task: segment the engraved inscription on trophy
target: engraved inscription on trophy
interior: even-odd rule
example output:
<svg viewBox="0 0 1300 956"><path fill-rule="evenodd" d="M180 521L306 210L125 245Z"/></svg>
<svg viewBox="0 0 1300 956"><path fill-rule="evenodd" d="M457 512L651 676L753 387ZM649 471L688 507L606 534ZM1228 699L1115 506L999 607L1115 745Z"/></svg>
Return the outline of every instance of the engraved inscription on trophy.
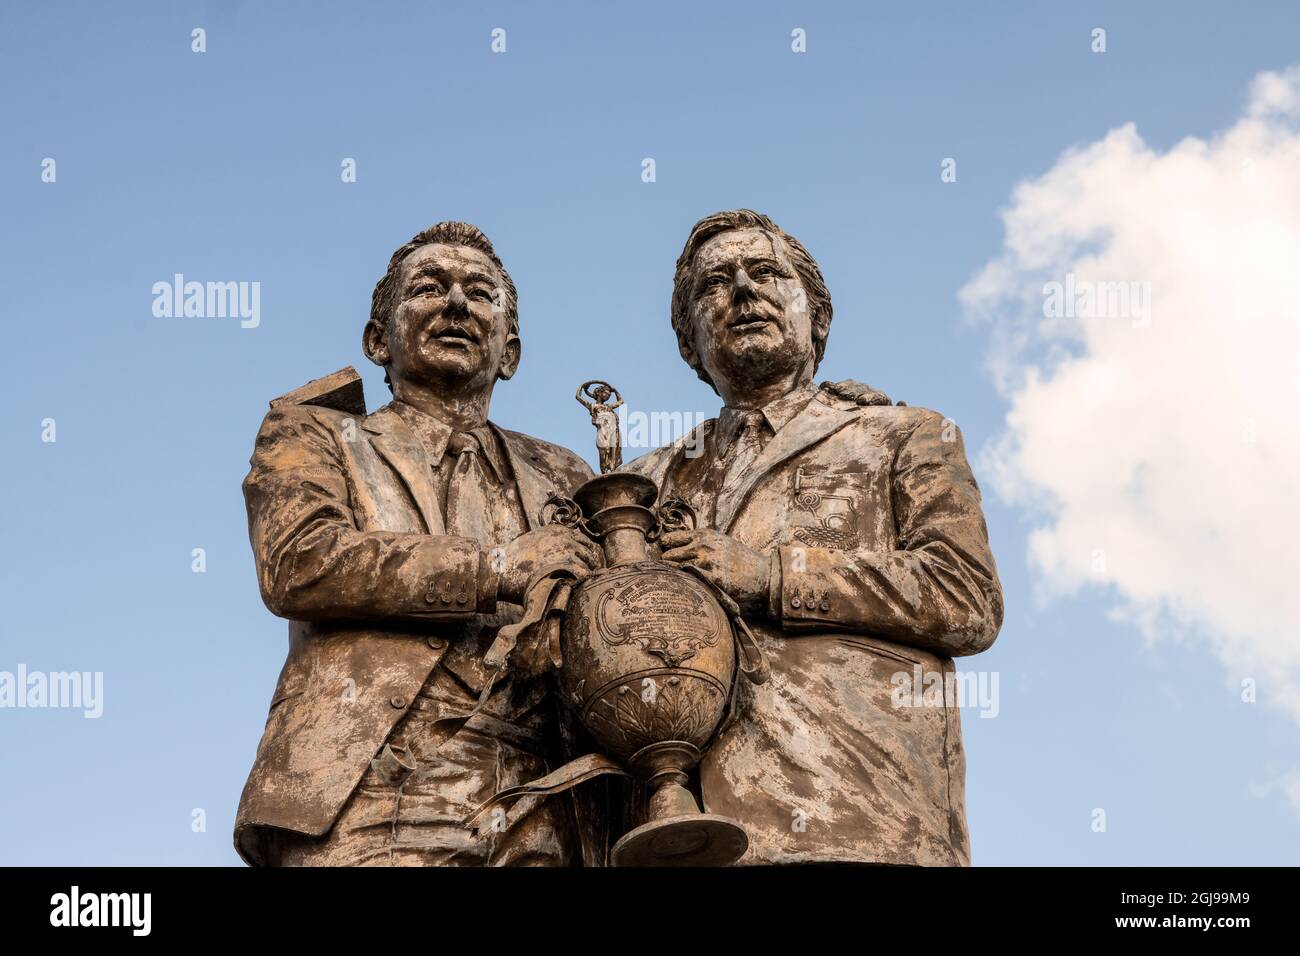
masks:
<svg viewBox="0 0 1300 956"><path fill-rule="evenodd" d="M638 643L645 652L658 657L671 667L677 667L697 654L702 646L715 646L720 636L716 618L708 613L705 593L698 587L682 586L681 582L664 580L658 577L632 574L627 582L614 585L600 595L596 609L597 630L610 646L619 646L630 641Z"/></svg>

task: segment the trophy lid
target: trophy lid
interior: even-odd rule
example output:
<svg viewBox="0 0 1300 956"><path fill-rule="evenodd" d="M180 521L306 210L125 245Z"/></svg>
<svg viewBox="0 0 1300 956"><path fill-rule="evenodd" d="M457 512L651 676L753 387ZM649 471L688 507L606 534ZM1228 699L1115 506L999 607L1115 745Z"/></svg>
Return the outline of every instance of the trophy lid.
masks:
<svg viewBox="0 0 1300 956"><path fill-rule="evenodd" d="M609 508L630 505L650 508L659 494L654 482L645 476L629 473L620 472L601 475L587 481L574 492L573 497L586 516L592 516Z"/></svg>

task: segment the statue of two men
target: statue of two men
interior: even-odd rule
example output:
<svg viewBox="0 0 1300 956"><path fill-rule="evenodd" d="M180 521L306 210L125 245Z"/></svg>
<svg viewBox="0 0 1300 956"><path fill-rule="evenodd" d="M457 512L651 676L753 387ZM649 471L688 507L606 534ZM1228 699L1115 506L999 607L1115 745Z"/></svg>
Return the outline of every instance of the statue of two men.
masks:
<svg viewBox="0 0 1300 956"><path fill-rule="evenodd" d="M558 569L579 582L600 567L601 555L584 536L562 525L540 526L549 495L568 495L592 475L586 463L565 448L497 426L487 418L493 387L513 375L521 355L516 291L486 236L466 223L440 223L397 250L377 287L362 343L368 358L385 367L394 401L367 416L349 381L313 383L274 402L260 430L244 488L259 582L267 608L290 621L290 647L236 820L235 847L248 862L267 865L604 865L611 835L608 801L589 799L593 781L560 795L531 794L475 833L464 824L496 792L539 778L590 747L543 677L492 671L483 659L502 628L519 622L530 586ZM698 529L666 533L660 542L663 559L689 565L734 601L769 659L772 678L761 685L738 684L732 715L700 763L696 782L705 810L740 820L751 840L742 863L842 862L941 865L969 864L960 722L955 700L922 706L899 705L896 674L953 674L953 657L986 650L1002 624L1002 597L977 490L956 426L933 411L893 404L884 394L857 382L812 384L829 336L832 303L818 266L801 244L764 215L738 209L706 217L693 228L677 264L670 316L682 357L722 398L722 412L679 441L624 465L691 505ZM598 428L602 473L620 467L615 390L594 381L578 391Z"/></svg>

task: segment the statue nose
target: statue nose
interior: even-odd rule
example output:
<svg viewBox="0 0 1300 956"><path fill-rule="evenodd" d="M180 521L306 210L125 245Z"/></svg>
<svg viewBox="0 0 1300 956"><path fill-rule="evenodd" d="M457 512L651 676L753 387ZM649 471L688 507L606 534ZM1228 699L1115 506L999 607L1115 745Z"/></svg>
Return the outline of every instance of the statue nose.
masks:
<svg viewBox="0 0 1300 956"><path fill-rule="evenodd" d="M745 293L752 294L756 292L757 288L744 268L738 268L733 279L733 289L735 293Z"/></svg>
<svg viewBox="0 0 1300 956"><path fill-rule="evenodd" d="M459 283L454 283L448 295L446 307L447 310L454 310L463 312L467 311L468 301Z"/></svg>

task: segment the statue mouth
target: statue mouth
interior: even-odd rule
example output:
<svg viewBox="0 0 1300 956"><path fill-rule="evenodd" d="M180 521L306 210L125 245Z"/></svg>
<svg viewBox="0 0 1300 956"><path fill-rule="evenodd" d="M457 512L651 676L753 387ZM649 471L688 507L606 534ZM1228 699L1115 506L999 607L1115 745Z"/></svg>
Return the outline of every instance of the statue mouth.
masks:
<svg viewBox="0 0 1300 956"><path fill-rule="evenodd" d="M478 339L461 326L452 325L439 331L434 331L429 335L429 339L439 344L461 348L478 344Z"/></svg>
<svg viewBox="0 0 1300 956"><path fill-rule="evenodd" d="M728 321L727 328L731 331L743 334L762 330L776 323L773 318L750 312L745 312Z"/></svg>

